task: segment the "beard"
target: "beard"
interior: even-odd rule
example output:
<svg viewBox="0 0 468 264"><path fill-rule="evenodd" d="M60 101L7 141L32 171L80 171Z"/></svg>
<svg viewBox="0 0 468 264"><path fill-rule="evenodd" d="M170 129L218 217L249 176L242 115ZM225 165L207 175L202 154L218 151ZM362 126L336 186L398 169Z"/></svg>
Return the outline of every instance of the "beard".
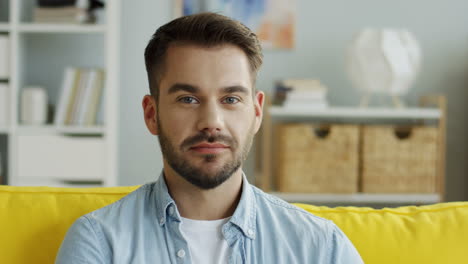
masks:
<svg viewBox="0 0 468 264"><path fill-rule="evenodd" d="M208 134L206 131L202 131L198 134L192 137L185 139L179 146L175 146L164 131L158 115L157 116L157 123L159 134L158 138L163 156L171 168L186 180L198 188L206 190L215 188L223 183L231 177L241 166L246 159L252 145L254 134L254 119L247 133L247 137L245 142L238 152L239 146L238 141L231 137L219 134L213 135ZM198 167L193 164L181 154L189 150L191 146L205 141L211 143L220 143L228 145L231 151L235 155L228 161L218 169L210 173L203 170L204 166L203 164ZM203 154L203 163L215 163L219 158L219 154Z"/></svg>

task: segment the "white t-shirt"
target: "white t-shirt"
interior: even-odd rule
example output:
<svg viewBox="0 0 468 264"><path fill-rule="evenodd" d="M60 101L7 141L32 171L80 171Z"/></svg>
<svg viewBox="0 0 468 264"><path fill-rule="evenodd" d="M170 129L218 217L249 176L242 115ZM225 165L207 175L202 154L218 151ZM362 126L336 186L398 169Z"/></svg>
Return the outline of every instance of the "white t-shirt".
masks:
<svg viewBox="0 0 468 264"><path fill-rule="evenodd" d="M222 232L222 226L229 221L230 218L209 221L201 220L195 220L184 218L182 216L181 230L182 234L187 241L190 252L192 263L197 264L213 264L228 263L229 250L229 246L223 237Z"/></svg>

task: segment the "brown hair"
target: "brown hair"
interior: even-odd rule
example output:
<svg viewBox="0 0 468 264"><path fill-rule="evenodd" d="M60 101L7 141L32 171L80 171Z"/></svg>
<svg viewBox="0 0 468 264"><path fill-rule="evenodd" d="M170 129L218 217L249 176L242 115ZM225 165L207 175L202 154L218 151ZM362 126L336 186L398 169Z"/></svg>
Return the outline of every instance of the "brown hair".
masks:
<svg viewBox="0 0 468 264"><path fill-rule="evenodd" d="M157 100L159 96L159 84L164 72L164 67L165 57L167 50L171 44L194 44L206 47L211 47L224 44L232 44L242 49L248 58L254 83L258 72L263 60L263 56L261 46L256 36L248 27L237 21L222 15L214 13L201 13L193 15L185 16L176 19L162 26L154 33L145 50L144 55L150 89L150 92Z"/></svg>

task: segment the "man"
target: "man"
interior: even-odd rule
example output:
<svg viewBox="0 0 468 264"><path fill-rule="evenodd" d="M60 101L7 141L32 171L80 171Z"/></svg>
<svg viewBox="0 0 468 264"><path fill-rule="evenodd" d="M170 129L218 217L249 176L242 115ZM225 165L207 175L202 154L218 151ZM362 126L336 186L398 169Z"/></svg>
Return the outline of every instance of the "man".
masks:
<svg viewBox="0 0 468 264"><path fill-rule="evenodd" d="M238 22L217 14L205 13L177 19L159 28L153 36L145 51L145 58L151 95L145 95L142 104L147 128L154 135L158 135L163 155L163 170L157 182L145 185L117 202L79 218L68 232L57 257L56 263L284 263L362 263L361 258L349 240L332 222L315 216L263 192L248 183L241 167L250 149L253 139L261 124L264 99L264 92L256 91L254 86L257 72L262 62L261 47L254 33Z"/></svg>

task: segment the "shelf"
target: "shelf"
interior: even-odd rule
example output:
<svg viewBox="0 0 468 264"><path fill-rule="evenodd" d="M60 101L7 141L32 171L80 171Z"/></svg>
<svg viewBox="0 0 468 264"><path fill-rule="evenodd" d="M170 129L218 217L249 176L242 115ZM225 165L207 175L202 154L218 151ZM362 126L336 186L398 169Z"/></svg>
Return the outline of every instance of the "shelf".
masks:
<svg viewBox="0 0 468 264"><path fill-rule="evenodd" d="M61 180L47 179L26 179L22 178L24 179L19 179L19 180L16 185L17 186L40 186L68 188L91 188L102 187L104 183L94 182L70 182Z"/></svg>
<svg viewBox="0 0 468 264"><path fill-rule="evenodd" d="M27 126L23 125L18 128L19 134L24 135L28 135L33 134L31 135L44 134L64 134L87 135L103 135L105 132L105 127L101 126L92 126L88 127L74 126L57 126L53 125L37 126Z"/></svg>
<svg viewBox="0 0 468 264"><path fill-rule="evenodd" d="M361 119L410 119L433 120L439 120L442 116L442 111L436 108L367 108L345 107L332 107L321 109L312 110L310 109L296 109L274 106L270 108L270 113L272 117L287 118L338 118Z"/></svg>
<svg viewBox="0 0 468 264"><path fill-rule="evenodd" d="M106 31L106 25L99 25L93 24L89 25L83 24L84 25L78 24L51 24L29 23L25 23L18 26L18 31L26 33L102 33Z"/></svg>
<svg viewBox="0 0 468 264"><path fill-rule="evenodd" d="M9 123L0 125L0 151L7 163L7 183L11 185L27 184L78 187L89 186L116 186L118 176L118 154L117 150L118 140L117 130L118 124L119 74L120 65L119 56L120 46L121 0L105 1L106 7L97 13L98 23L88 24L53 22L34 22L34 11L37 5L36 1L27 0L0 0L0 34L9 34L11 47L9 68L10 76L8 83L11 102L8 108L9 116ZM38 85L46 90L49 104L57 109L62 94L64 71L67 67L73 67L90 69L98 68L105 71L104 87L101 93L99 109L101 120L105 120L105 125L101 122L92 126L58 126L52 122L46 124L32 125L21 122L22 109L21 105L24 88L31 85ZM62 169L77 172L76 167L93 171L93 165L97 172L91 175L99 176L99 182L65 182L52 179L54 173ZM38 174L36 168L44 169L44 174ZM45 176L43 178L31 179L39 175ZM34 168L30 170L25 173L24 168ZM77 177L85 172L78 171ZM91 149L93 153L85 154ZM89 160L95 162L91 166Z"/></svg>
<svg viewBox="0 0 468 264"><path fill-rule="evenodd" d="M356 194L312 194L290 193L286 193L272 192L271 194L280 198L288 202L318 203L331 203L354 204L429 204L441 202L439 194L366 194L362 193Z"/></svg>
<svg viewBox="0 0 468 264"><path fill-rule="evenodd" d="M0 32L6 32L10 31L10 27L9 23L1 22L0 23Z"/></svg>
<svg viewBox="0 0 468 264"><path fill-rule="evenodd" d="M10 130L8 127L0 126L0 134L7 134L11 131Z"/></svg>

